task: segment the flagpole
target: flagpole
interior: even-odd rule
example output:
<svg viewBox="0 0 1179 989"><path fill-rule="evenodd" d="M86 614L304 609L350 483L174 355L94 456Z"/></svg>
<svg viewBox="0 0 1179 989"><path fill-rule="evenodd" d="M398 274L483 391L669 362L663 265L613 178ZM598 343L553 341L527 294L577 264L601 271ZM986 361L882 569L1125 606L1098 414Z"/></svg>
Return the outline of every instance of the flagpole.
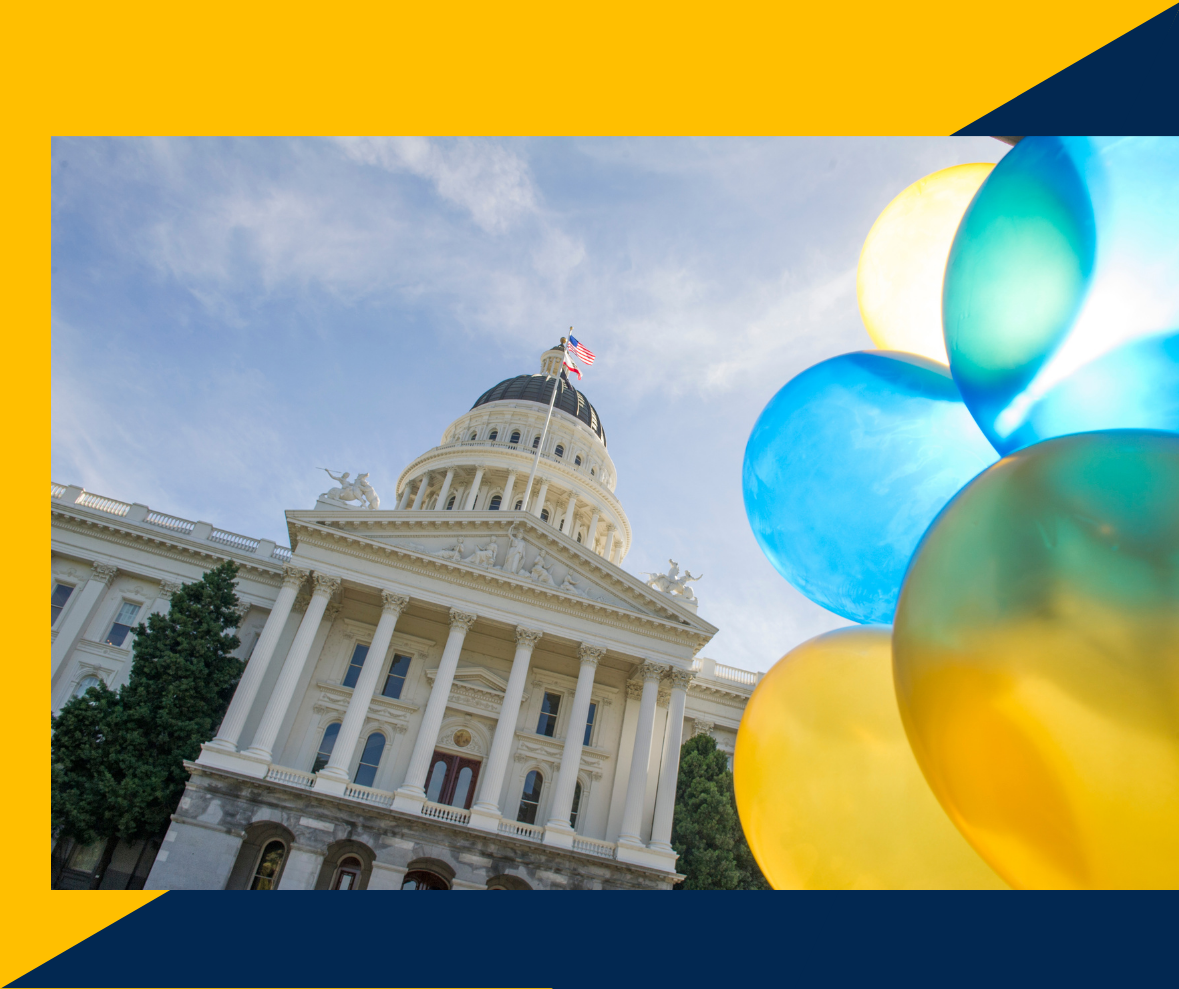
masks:
<svg viewBox="0 0 1179 989"><path fill-rule="evenodd" d="M540 456L543 450L555 402L555 398L560 384L560 378L558 374L554 379L554 383L544 427L541 437L534 455L534 460L527 483L522 504L523 510L527 512L529 508L529 500ZM562 336L560 346L563 355L567 353L566 348L566 338Z"/></svg>

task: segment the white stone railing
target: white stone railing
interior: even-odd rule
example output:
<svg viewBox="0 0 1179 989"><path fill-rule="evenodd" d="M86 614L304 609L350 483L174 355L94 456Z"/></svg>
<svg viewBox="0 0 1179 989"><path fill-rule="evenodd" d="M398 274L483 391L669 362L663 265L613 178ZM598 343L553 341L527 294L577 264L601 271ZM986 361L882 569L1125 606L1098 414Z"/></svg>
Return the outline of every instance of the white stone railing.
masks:
<svg viewBox="0 0 1179 989"><path fill-rule="evenodd" d="M51 481L51 500L73 500L74 504L115 516L127 518L127 522L146 523L197 540L202 540L227 546L247 554L268 553L269 558L284 563L292 558L291 548L274 545L270 540L257 539L214 527L206 523L200 523L152 510L141 504L131 504L89 492L83 489Z"/></svg>
<svg viewBox="0 0 1179 989"><path fill-rule="evenodd" d="M748 671L717 663L714 674L716 678L753 686L757 684L759 677L756 672Z"/></svg>
<svg viewBox="0 0 1179 989"><path fill-rule="evenodd" d="M309 788L314 786L314 775L301 771L284 767L271 766L268 770L265 779L271 781Z"/></svg>
<svg viewBox="0 0 1179 989"><path fill-rule="evenodd" d="M150 524L182 533L186 535L191 534L195 526L194 522L155 511L149 511L144 520Z"/></svg>
<svg viewBox="0 0 1179 989"><path fill-rule="evenodd" d="M543 840L544 827L520 822L501 820L497 829L501 833L539 842Z"/></svg>
<svg viewBox="0 0 1179 989"><path fill-rule="evenodd" d="M394 800L394 794L355 784L348 784L345 789L345 797L379 806L391 806Z"/></svg>
<svg viewBox="0 0 1179 989"><path fill-rule="evenodd" d="M83 491L74 503L90 508L121 517L126 515L131 507L131 504Z"/></svg>
<svg viewBox="0 0 1179 989"><path fill-rule="evenodd" d="M216 528L212 528L209 537L210 541L233 547L247 553L253 553L257 550L260 540Z"/></svg>
<svg viewBox="0 0 1179 989"><path fill-rule="evenodd" d="M421 813L423 817L454 823L466 825L469 821L471 811L427 801L423 805Z"/></svg>
<svg viewBox="0 0 1179 989"><path fill-rule="evenodd" d="M614 844L600 840L579 836L575 836L573 840L573 850L604 858L614 858L615 852Z"/></svg>

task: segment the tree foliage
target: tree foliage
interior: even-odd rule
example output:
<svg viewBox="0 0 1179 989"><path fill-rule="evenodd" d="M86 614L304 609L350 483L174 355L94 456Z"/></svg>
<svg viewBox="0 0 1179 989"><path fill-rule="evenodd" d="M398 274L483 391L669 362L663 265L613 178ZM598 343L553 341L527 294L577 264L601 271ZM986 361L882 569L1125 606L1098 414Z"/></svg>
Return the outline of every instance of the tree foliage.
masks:
<svg viewBox="0 0 1179 989"><path fill-rule="evenodd" d="M101 684L70 700L53 720L52 765L52 812L55 831L84 843L111 836L133 840L163 833L189 778L181 763L198 757L201 743L212 737L227 708L245 664L230 655L240 644L234 631L241 622L234 582L238 567L229 560L173 594L168 614L153 614L136 627L130 680L116 693Z"/></svg>
<svg viewBox="0 0 1179 989"><path fill-rule="evenodd" d="M715 740L710 735L698 735L682 745L671 843L680 857L676 867L687 878L675 888L692 889L769 889L749 849L737 814L732 775L728 768L726 755L717 749Z"/></svg>

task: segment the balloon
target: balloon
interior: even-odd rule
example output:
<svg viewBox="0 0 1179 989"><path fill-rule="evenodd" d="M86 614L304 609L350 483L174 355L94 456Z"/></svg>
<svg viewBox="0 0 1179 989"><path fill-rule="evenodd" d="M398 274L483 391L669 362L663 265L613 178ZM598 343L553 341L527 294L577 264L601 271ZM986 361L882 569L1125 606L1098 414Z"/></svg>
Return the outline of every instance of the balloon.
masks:
<svg viewBox="0 0 1179 989"><path fill-rule="evenodd" d="M757 862L774 889L885 888L1004 888L1004 884L963 839L932 795L913 757L898 714L892 678L890 630L886 625L842 629L805 642L781 659L760 682L747 705L738 734L734 759L734 785L740 819Z"/></svg>
<svg viewBox="0 0 1179 989"><path fill-rule="evenodd" d="M1130 430L1087 433L1049 440L1004 459L973 481L941 514L914 555L898 608L894 638L894 667L901 715L918 761L938 798L964 835L1001 876L1016 887L1179 887L1179 435Z"/></svg>
<svg viewBox="0 0 1179 989"><path fill-rule="evenodd" d="M1179 138L1031 138L1025 138L997 165L966 211L949 254L943 292L943 317L950 365L965 402L992 443L1005 454L1044 439L1095 428L1148 428L1178 431L1175 347L1167 344L1179 328ZM1165 386L1149 401L1139 390L1139 378L1116 371L1128 364L1156 366L1146 373ZM1056 399L1058 389L1072 391L1072 398Z"/></svg>
<svg viewBox="0 0 1179 989"><path fill-rule="evenodd" d="M817 364L792 379L770 400L754 427L745 451L743 482L746 513L760 546L779 572L808 598L842 616L858 622L891 622L906 566L923 532L943 506L968 480L998 459L961 402L947 368L915 355L874 351L847 354Z"/></svg>
<svg viewBox="0 0 1179 989"><path fill-rule="evenodd" d="M857 293L862 320L873 342L883 349L916 353L948 366L941 312L942 286L946 263L956 230L969 203L994 166L989 163L969 163L946 168L920 179L894 198L876 220L868 234L860 256L857 274Z"/></svg>

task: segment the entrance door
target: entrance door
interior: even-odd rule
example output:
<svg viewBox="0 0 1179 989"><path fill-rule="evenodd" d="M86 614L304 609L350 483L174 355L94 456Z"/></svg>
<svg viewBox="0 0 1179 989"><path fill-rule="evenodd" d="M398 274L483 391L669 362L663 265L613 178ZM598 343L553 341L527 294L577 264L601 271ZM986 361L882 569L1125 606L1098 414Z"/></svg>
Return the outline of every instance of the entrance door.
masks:
<svg viewBox="0 0 1179 989"><path fill-rule="evenodd" d="M431 761L431 770L427 786L427 801L468 809L472 804L481 763L477 760L446 753L436 750Z"/></svg>

